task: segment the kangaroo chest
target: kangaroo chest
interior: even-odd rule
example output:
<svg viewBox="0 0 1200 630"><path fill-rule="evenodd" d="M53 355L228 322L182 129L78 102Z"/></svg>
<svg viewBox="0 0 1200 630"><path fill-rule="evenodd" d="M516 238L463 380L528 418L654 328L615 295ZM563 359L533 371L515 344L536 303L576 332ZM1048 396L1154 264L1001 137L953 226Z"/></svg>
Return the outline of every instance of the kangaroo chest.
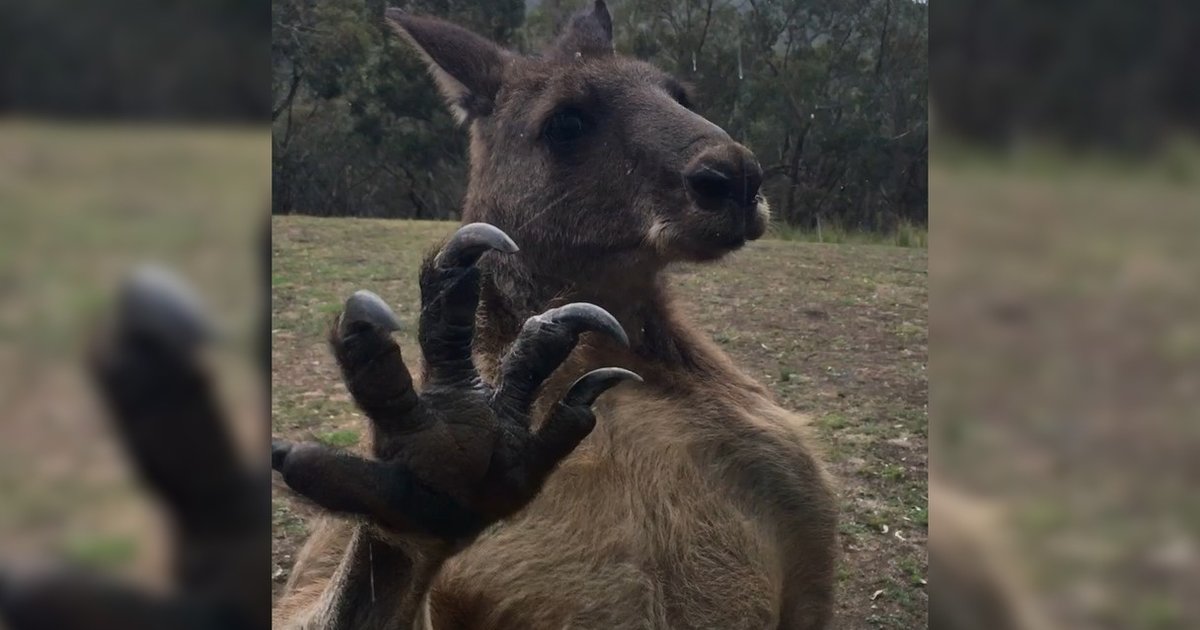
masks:
<svg viewBox="0 0 1200 630"><path fill-rule="evenodd" d="M446 563L429 598L435 628L764 628L772 625L777 615L781 576L777 548L767 526L737 504L713 473L719 466L697 460L695 426L679 410L629 400L597 409L597 429L549 479L541 495L520 514L486 532L476 543Z"/></svg>

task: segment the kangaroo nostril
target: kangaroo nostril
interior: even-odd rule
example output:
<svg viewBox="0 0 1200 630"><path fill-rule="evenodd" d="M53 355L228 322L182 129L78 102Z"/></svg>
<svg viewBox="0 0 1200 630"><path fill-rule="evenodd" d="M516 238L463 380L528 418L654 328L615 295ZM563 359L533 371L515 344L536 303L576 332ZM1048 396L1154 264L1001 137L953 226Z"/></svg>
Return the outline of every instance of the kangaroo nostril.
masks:
<svg viewBox="0 0 1200 630"><path fill-rule="evenodd" d="M704 200L721 200L733 198L736 183L733 175L708 165L701 165L687 175L688 185L695 194Z"/></svg>
<svg viewBox="0 0 1200 630"><path fill-rule="evenodd" d="M694 161L685 176L689 188L699 205L716 210L730 202L742 207L754 205L763 181L763 171L757 160L751 152L740 145L733 144L711 149Z"/></svg>

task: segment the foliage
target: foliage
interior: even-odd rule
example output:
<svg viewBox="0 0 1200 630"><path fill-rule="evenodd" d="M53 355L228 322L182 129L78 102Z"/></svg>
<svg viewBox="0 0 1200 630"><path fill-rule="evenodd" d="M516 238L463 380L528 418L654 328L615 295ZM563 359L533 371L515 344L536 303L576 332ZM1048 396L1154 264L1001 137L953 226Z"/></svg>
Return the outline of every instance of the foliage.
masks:
<svg viewBox="0 0 1200 630"><path fill-rule="evenodd" d="M618 51L652 61L697 86L700 111L756 151L766 170L765 190L782 222L813 230L821 223L862 231L893 232L904 223L925 224L927 200L926 5L908 0L613 0L609 4L614 17ZM380 0L279 0L275 3L273 57L275 107L274 211L278 213L423 218L455 218L466 181L466 136L446 113L418 58L384 25ZM561 0L544 0L527 10L521 0L433 0L407 3L407 10L447 17L524 53L536 50L578 6Z"/></svg>
<svg viewBox="0 0 1200 630"><path fill-rule="evenodd" d="M425 218L454 217L465 185L465 136L454 129L454 124L426 76L423 64L387 27L382 17L386 3L380 0L277 0L273 7L272 61L274 94L273 210L277 213ZM411 11L445 16L505 43L524 16L520 0L466 2L453 0L408 3Z"/></svg>
<svg viewBox="0 0 1200 630"><path fill-rule="evenodd" d="M0 112L72 118L145 119L180 121L262 121L271 101L267 61L269 5L262 0L224 0L201 2L147 2L143 0L36 0L0 0Z"/></svg>
<svg viewBox="0 0 1200 630"><path fill-rule="evenodd" d="M1181 136L1200 136L1200 90L1195 89L1200 71L1200 51L1195 34L1200 15L1194 2L1045 2L1038 0L975 0L971 2L938 2L930 15L933 33L929 54L934 80L930 86L938 129L993 150L1033 137L1074 149L1091 148L1138 156L1154 153Z"/></svg>

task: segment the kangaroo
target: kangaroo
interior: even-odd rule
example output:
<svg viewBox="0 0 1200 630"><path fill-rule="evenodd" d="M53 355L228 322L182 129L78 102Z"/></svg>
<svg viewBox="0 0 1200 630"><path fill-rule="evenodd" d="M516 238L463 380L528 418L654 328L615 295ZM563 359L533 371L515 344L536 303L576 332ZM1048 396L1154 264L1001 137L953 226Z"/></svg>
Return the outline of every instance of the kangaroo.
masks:
<svg viewBox="0 0 1200 630"><path fill-rule="evenodd" d="M786 410L678 312L665 271L672 262L717 260L765 233L769 208L759 193L763 172L753 153L694 111L688 87L650 64L615 54L609 9L600 0L574 17L541 55L522 56L448 22L387 10L389 25L422 55L447 105L470 131L470 172L461 228L422 264L419 339L423 360L413 376L391 335L399 323L381 298L364 290L351 295L330 331L330 345L350 394L371 423L370 457L308 443L273 441L272 464L289 488L329 511L306 541L274 613L276 628L826 628L832 615L836 542L836 498L806 430L806 420Z"/></svg>

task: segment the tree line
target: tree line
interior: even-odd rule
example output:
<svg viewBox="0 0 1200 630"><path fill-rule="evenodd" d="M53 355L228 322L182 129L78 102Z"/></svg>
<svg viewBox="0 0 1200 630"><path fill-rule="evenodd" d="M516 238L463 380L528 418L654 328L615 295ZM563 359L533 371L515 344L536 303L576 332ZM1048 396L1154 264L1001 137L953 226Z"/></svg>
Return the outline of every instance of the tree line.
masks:
<svg viewBox="0 0 1200 630"><path fill-rule="evenodd" d="M183 122L264 123L273 100L270 84L270 0L212 0L201 2L185 0L35 0L0 0L0 115L13 113L58 118Z"/></svg>
<svg viewBox="0 0 1200 630"><path fill-rule="evenodd" d="M1155 150L1180 137L1197 138L1200 127L1200 4L1185 2L1045 2L1038 0L972 0L936 3L929 17L933 36L930 44L931 92L937 129L977 145L1002 148L1014 141L1031 137L1066 147L1101 149L1109 153L1134 154Z"/></svg>

